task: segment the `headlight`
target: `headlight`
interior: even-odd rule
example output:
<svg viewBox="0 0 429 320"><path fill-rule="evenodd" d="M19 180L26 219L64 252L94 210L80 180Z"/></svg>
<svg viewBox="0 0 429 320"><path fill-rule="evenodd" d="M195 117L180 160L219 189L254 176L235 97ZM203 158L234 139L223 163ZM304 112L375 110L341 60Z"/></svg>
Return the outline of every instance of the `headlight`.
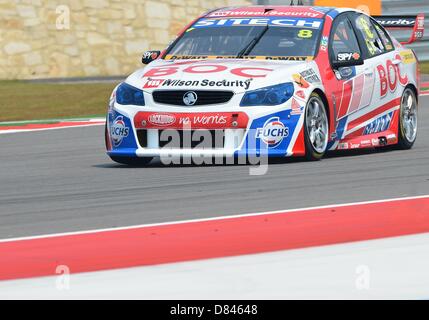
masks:
<svg viewBox="0 0 429 320"><path fill-rule="evenodd" d="M116 102L122 105L135 105L144 106L145 102L144 98L143 91L136 88L126 83L121 83L123 84L120 84L116 92Z"/></svg>
<svg viewBox="0 0 429 320"><path fill-rule="evenodd" d="M244 96L241 101L240 106L244 107L247 106L273 106L282 104L289 100L293 96L294 92L294 87L293 83L289 82L288 83L284 83L247 92Z"/></svg>

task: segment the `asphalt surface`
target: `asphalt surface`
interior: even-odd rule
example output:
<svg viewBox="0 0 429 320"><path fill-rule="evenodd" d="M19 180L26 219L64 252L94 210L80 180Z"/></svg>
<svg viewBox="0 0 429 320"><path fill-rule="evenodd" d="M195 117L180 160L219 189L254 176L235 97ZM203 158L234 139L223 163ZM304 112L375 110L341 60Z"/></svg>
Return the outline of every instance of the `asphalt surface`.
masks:
<svg viewBox="0 0 429 320"><path fill-rule="evenodd" d="M114 164L104 153L103 126L0 135L0 239L15 237L163 222L245 213L296 208L429 194L429 96L420 102L419 133L414 149L408 151L386 150L333 154L319 162L307 162L296 160L277 161L269 165L267 174L258 176L248 174L250 167L245 165L181 166L163 166L156 163L147 167L133 168Z"/></svg>

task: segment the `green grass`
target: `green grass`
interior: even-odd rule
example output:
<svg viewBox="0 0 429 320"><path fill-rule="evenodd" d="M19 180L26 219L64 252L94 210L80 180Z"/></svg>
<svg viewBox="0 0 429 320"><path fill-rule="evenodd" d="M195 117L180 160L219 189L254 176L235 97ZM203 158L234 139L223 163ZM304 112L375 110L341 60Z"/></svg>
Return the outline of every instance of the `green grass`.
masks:
<svg viewBox="0 0 429 320"><path fill-rule="evenodd" d="M56 84L54 83L38 83L22 81L0 81L0 122L7 121L32 120L46 119L77 118L104 116L111 92L115 86L115 83ZM429 75L429 61L425 61L420 64L421 72Z"/></svg>
<svg viewBox="0 0 429 320"><path fill-rule="evenodd" d="M0 122L5 121L32 120L42 119L75 118L99 116L104 115L107 109L108 100L115 85L114 83L79 84L34 83L22 81L0 81Z"/></svg>
<svg viewBox="0 0 429 320"><path fill-rule="evenodd" d="M428 74L429 74L429 61L425 61L420 63L421 73Z"/></svg>

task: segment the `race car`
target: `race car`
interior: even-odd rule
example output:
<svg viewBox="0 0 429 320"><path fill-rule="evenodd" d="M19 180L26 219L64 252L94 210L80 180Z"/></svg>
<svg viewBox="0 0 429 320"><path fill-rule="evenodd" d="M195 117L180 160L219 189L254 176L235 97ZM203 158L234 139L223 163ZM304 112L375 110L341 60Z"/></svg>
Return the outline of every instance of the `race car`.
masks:
<svg viewBox="0 0 429 320"><path fill-rule="evenodd" d="M371 17L362 12L351 9L303 6L250 6L215 9L193 20L163 52L149 51L144 54L142 61L146 66L136 71L114 89L109 104L105 134L107 153L113 161L125 164L148 163L153 157L236 157L252 155L274 157L300 156L310 160L320 160L328 150L372 148L394 145L406 150L413 146L417 135L419 76L418 62L415 53L403 46L423 37L424 15L398 17L392 16ZM405 28L411 31L411 40L401 44L389 33L388 28Z"/></svg>

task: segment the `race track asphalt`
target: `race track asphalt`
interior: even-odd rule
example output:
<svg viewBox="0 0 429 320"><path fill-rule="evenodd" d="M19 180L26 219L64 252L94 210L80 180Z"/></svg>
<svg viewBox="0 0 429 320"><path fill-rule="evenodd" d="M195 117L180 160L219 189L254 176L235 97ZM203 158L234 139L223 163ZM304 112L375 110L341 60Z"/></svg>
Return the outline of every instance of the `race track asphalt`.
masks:
<svg viewBox="0 0 429 320"><path fill-rule="evenodd" d="M413 149L408 151L383 150L333 154L319 162L305 162L301 160L277 161L269 165L266 175L257 176L248 174L250 167L244 165L222 166L164 166L156 164L140 168L132 168L115 164L104 154L103 126L0 135L0 239L103 228L221 216L226 215L296 208L429 194L429 97L424 97L420 103L419 136Z"/></svg>

